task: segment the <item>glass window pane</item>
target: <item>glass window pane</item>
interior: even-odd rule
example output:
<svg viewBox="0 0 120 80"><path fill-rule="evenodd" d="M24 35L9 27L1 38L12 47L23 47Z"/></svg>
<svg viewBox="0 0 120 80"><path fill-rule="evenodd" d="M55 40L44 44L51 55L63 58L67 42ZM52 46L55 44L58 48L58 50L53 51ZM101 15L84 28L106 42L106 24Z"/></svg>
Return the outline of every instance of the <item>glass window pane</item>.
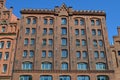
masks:
<svg viewBox="0 0 120 80"><path fill-rule="evenodd" d="M67 22L66 18L62 18L61 20L61 24L64 25L68 24L67 23Z"/></svg>
<svg viewBox="0 0 120 80"><path fill-rule="evenodd" d="M61 40L62 44L62 46L66 46L67 44L67 39L66 38L62 38L62 42Z"/></svg>
<svg viewBox="0 0 120 80"><path fill-rule="evenodd" d="M65 58L69 55L68 54L67 50L63 49L62 52L62 57Z"/></svg>
<svg viewBox="0 0 120 80"><path fill-rule="evenodd" d="M62 28L61 31L62 35L66 35L67 33L67 28Z"/></svg>

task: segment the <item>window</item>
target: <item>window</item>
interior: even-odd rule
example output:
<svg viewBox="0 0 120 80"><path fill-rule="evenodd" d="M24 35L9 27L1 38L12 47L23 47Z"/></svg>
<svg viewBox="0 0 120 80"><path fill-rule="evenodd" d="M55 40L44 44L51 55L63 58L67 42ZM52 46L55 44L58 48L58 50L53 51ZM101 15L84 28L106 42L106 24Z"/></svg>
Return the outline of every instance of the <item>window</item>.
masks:
<svg viewBox="0 0 120 80"><path fill-rule="evenodd" d="M36 28L32 28L32 34L35 34L36 32Z"/></svg>
<svg viewBox="0 0 120 80"><path fill-rule="evenodd" d="M5 27L3 26L1 30L1 32L5 32Z"/></svg>
<svg viewBox="0 0 120 80"><path fill-rule="evenodd" d="M52 35L53 33L53 29L50 28L49 31L49 35Z"/></svg>
<svg viewBox="0 0 120 80"><path fill-rule="evenodd" d="M35 38L34 40L32 37L31 42L30 44L33 45L35 44Z"/></svg>
<svg viewBox="0 0 120 80"><path fill-rule="evenodd" d="M61 29L62 31L61 30L62 35L66 35L67 33L67 28L63 28Z"/></svg>
<svg viewBox="0 0 120 80"><path fill-rule="evenodd" d="M23 57L26 58L27 56L27 50L24 50L23 53Z"/></svg>
<svg viewBox="0 0 120 80"><path fill-rule="evenodd" d="M53 19L50 19L50 25L54 24L53 23Z"/></svg>
<svg viewBox="0 0 120 80"><path fill-rule="evenodd" d="M48 56L49 58L53 56L53 52L52 51L48 51Z"/></svg>
<svg viewBox="0 0 120 80"><path fill-rule="evenodd" d="M99 40L99 46L102 47L103 45L103 41L101 40Z"/></svg>
<svg viewBox="0 0 120 80"><path fill-rule="evenodd" d="M44 45L42 46L46 45L46 39L43 39L42 45Z"/></svg>
<svg viewBox="0 0 120 80"><path fill-rule="evenodd" d="M2 58L2 52L0 52L0 61Z"/></svg>
<svg viewBox="0 0 120 80"><path fill-rule="evenodd" d="M43 31L43 35L47 34L47 28L44 28Z"/></svg>
<svg viewBox="0 0 120 80"><path fill-rule="evenodd" d="M97 76L97 80L109 80L109 77L107 76Z"/></svg>
<svg viewBox="0 0 120 80"><path fill-rule="evenodd" d="M79 20L75 19L74 24L77 25L78 25L78 21Z"/></svg>
<svg viewBox="0 0 120 80"><path fill-rule="evenodd" d="M80 25L84 25L85 24L84 19L81 19L80 21Z"/></svg>
<svg viewBox="0 0 120 80"><path fill-rule="evenodd" d="M32 62L23 62L22 65L22 70L32 70L33 65Z"/></svg>
<svg viewBox="0 0 120 80"><path fill-rule="evenodd" d="M104 51L100 51L100 56L101 58L105 58L105 54Z"/></svg>
<svg viewBox="0 0 120 80"><path fill-rule="evenodd" d="M77 51L76 53L76 57L79 58L80 58L80 51Z"/></svg>
<svg viewBox="0 0 120 80"><path fill-rule="evenodd" d="M77 69L80 70L87 70L87 63L78 63L77 65Z"/></svg>
<svg viewBox="0 0 120 80"><path fill-rule="evenodd" d="M101 23L100 20L96 20L96 24L98 27Z"/></svg>
<svg viewBox="0 0 120 80"><path fill-rule="evenodd" d="M106 64L104 63L96 63L96 70L105 70L106 68Z"/></svg>
<svg viewBox="0 0 120 80"><path fill-rule="evenodd" d="M86 46L86 40L82 40L82 46Z"/></svg>
<svg viewBox="0 0 120 80"><path fill-rule="evenodd" d="M98 30L98 36L101 36L102 34L101 30Z"/></svg>
<svg viewBox="0 0 120 80"><path fill-rule="evenodd" d="M94 51L94 58L99 58L99 54L98 51Z"/></svg>
<svg viewBox="0 0 120 80"><path fill-rule="evenodd" d="M52 76L47 76L49 75L46 76L45 74L44 76L40 76L40 80L52 80Z"/></svg>
<svg viewBox="0 0 120 80"><path fill-rule="evenodd" d="M61 24L64 25L68 24L67 23L67 22L66 18L62 18L61 20Z"/></svg>
<svg viewBox="0 0 120 80"><path fill-rule="evenodd" d="M79 35L79 29L75 29L75 35Z"/></svg>
<svg viewBox="0 0 120 80"><path fill-rule="evenodd" d="M42 51L42 57L45 58L46 56L46 51Z"/></svg>
<svg viewBox="0 0 120 80"><path fill-rule="evenodd" d="M2 72L6 73L7 71L7 64L3 64L3 67Z"/></svg>
<svg viewBox="0 0 120 80"><path fill-rule="evenodd" d="M92 35L95 36L96 34L96 30L94 29L92 29Z"/></svg>
<svg viewBox="0 0 120 80"><path fill-rule="evenodd" d="M80 40L77 39L76 42L76 46L80 46Z"/></svg>
<svg viewBox="0 0 120 80"><path fill-rule="evenodd" d="M49 39L49 46L52 46L53 44L53 40L51 39Z"/></svg>
<svg viewBox="0 0 120 80"><path fill-rule="evenodd" d="M7 43L6 48L10 48L11 44L10 40L9 42L8 40Z"/></svg>
<svg viewBox="0 0 120 80"><path fill-rule="evenodd" d="M32 80L32 76L28 75L21 75L20 78L20 80Z"/></svg>
<svg viewBox="0 0 120 80"><path fill-rule="evenodd" d="M30 55L29 55L31 59L34 55L34 51L32 50L30 50Z"/></svg>
<svg viewBox="0 0 120 80"><path fill-rule="evenodd" d="M25 33L28 34L30 33L30 28L26 28Z"/></svg>
<svg viewBox="0 0 120 80"><path fill-rule="evenodd" d="M4 41L1 41L0 44L0 48L3 48L4 46Z"/></svg>
<svg viewBox="0 0 120 80"><path fill-rule="evenodd" d="M83 29L81 29L81 35L85 35L85 30Z"/></svg>
<svg viewBox="0 0 120 80"><path fill-rule="evenodd" d="M68 51L65 49L62 50L62 56L61 54L62 58L67 58L68 56Z"/></svg>
<svg viewBox="0 0 120 80"><path fill-rule="evenodd" d="M96 47L97 47L97 41L95 40L93 40L93 46Z"/></svg>
<svg viewBox="0 0 120 80"><path fill-rule="evenodd" d="M27 24L30 24L31 20L30 18L27 18Z"/></svg>
<svg viewBox="0 0 120 80"><path fill-rule="evenodd" d="M5 52L4 60L8 60L9 56L9 52Z"/></svg>
<svg viewBox="0 0 120 80"><path fill-rule="evenodd" d="M95 24L94 20L91 20L91 25L94 26Z"/></svg>
<svg viewBox="0 0 120 80"><path fill-rule="evenodd" d="M44 24L47 24L48 20L46 19L44 19Z"/></svg>
<svg viewBox="0 0 120 80"><path fill-rule="evenodd" d="M89 76L83 75L82 76L78 76L77 79L78 80L90 80Z"/></svg>
<svg viewBox="0 0 120 80"><path fill-rule="evenodd" d="M61 43L62 41L62 46L67 46L67 39L66 38L62 38Z"/></svg>
<svg viewBox="0 0 120 80"><path fill-rule="evenodd" d="M64 70L68 70L68 63L64 63L66 62L62 63L61 69Z"/></svg>
<svg viewBox="0 0 120 80"><path fill-rule="evenodd" d="M60 76L59 79L60 80L72 80L69 78L71 77L66 75L67 76L62 75L64 76Z"/></svg>
<svg viewBox="0 0 120 80"><path fill-rule="evenodd" d="M85 51L82 52L82 57L85 58L87 58L87 52Z"/></svg>
<svg viewBox="0 0 120 80"><path fill-rule="evenodd" d="M29 39L25 38L24 43L24 45L28 45L28 40Z"/></svg>
<svg viewBox="0 0 120 80"><path fill-rule="evenodd" d="M33 18L33 24L36 24L37 22L36 18Z"/></svg>
<svg viewBox="0 0 120 80"><path fill-rule="evenodd" d="M48 62L42 62L41 69L44 70L52 70L52 63Z"/></svg>

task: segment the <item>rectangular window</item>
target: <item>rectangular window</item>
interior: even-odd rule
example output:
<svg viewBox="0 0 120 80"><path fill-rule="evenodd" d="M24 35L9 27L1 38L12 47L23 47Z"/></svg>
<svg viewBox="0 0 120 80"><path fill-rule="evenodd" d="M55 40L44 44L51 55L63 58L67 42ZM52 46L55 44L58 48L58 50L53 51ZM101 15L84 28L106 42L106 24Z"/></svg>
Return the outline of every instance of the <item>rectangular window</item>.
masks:
<svg viewBox="0 0 120 80"><path fill-rule="evenodd" d="M53 52L51 51L48 52L48 57L51 58L53 54Z"/></svg>
<svg viewBox="0 0 120 80"><path fill-rule="evenodd" d="M31 19L29 18L27 18L27 24L30 24L31 23Z"/></svg>
<svg viewBox="0 0 120 80"><path fill-rule="evenodd" d="M76 53L76 57L79 58L80 58L80 51L77 51Z"/></svg>
<svg viewBox="0 0 120 80"><path fill-rule="evenodd" d="M32 50L30 50L30 55L29 55L31 59L34 55L34 51Z"/></svg>
<svg viewBox="0 0 120 80"><path fill-rule="evenodd" d="M25 33L28 34L30 33L30 28L26 28Z"/></svg>
<svg viewBox="0 0 120 80"><path fill-rule="evenodd" d="M83 51L82 56L83 58L87 58L87 52L85 51Z"/></svg>
<svg viewBox="0 0 120 80"><path fill-rule="evenodd" d="M102 34L101 30L98 30L98 36L101 36Z"/></svg>
<svg viewBox="0 0 120 80"><path fill-rule="evenodd" d="M102 47L103 45L103 41L101 40L99 40L99 46Z"/></svg>
<svg viewBox="0 0 120 80"><path fill-rule="evenodd" d="M47 28L44 28L43 31L43 35L46 35L47 33Z"/></svg>
<svg viewBox="0 0 120 80"><path fill-rule="evenodd" d="M7 43L6 48L10 48L11 44L10 40L9 42L8 40Z"/></svg>
<svg viewBox="0 0 120 80"><path fill-rule="evenodd" d="M50 25L54 24L53 23L53 19L50 19Z"/></svg>
<svg viewBox="0 0 120 80"><path fill-rule="evenodd" d="M67 39L66 38L62 38L61 43L62 41L62 46L67 46Z"/></svg>
<svg viewBox="0 0 120 80"><path fill-rule="evenodd" d="M94 58L99 58L99 54L98 51L95 51L94 54Z"/></svg>
<svg viewBox="0 0 120 80"><path fill-rule="evenodd" d="M25 38L24 43L24 45L28 45L28 40L29 39Z"/></svg>
<svg viewBox="0 0 120 80"><path fill-rule="evenodd" d="M52 35L53 33L53 29L50 28L49 31L49 35Z"/></svg>
<svg viewBox="0 0 120 80"><path fill-rule="evenodd" d="M3 26L1 30L1 32L5 32L5 26Z"/></svg>
<svg viewBox="0 0 120 80"><path fill-rule="evenodd" d="M75 29L75 35L79 35L79 29Z"/></svg>
<svg viewBox="0 0 120 80"><path fill-rule="evenodd" d="M84 19L81 19L80 21L80 25L84 25L85 23Z"/></svg>
<svg viewBox="0 0 120 80"><path fill-rule="evenodd" d="M48 20L46 19L44 19L44 24L47 24Z"/></svg>
<svg viewBox="0 0 120 80"><path fill-rule="evenodd" d="M61 31L62 35L66 35L67 33L67 28L62 28Z"/></svg>
<svg viewBox="0 0 120 80"><path fill-rule="evenodd" d="M118 55L120 56L120 51L118 51Z"/></svg>
<svg viewBox="0 0 120 80"><path fill-rule="evenodd" d="M100 56L101 58L105 58L105 54L104 51L100 51Z"/></svg>
<svg viewBox="0 0 120 80"><path fill-rule="evenodd" d="M0 44L0 48L3 48L4 46L4 41L1 41Z"/></svg>
<svg viewBox="0 0 120 80"><path fill-rule="evenodd" d="M30 44L33 45L35 44L35 38L34 40L32 37L31 42Z"/></svg>
<svg viewBox="0 0 120 80"><path fill-rule="evenodd" d="M45 46L46 44L46 39L43 39L42 45Z"/></svg>
<svg viewBox="0 0 120 80"><path fill-rule="evenodd" d="M3 64L3 67L2 72L6 73L7 71L7 64Z"/></svg>
<svg viewBox="0 0 120 80"><path fill-rule="evenodd" d="M96 34L96 30L93 29L92 31L92 35L95 36Z"/></svg>
<svg viewBox="0 0 120 80"><path fill-rule="evenodd" d="M68 51L65 49L63 49L62 52L62 58L67 58L68 56Z"/></svg>
<svg viewBox="0 0 120 80"><path fill-rule="evenodd" d="M78 20L77 19L74 21L75 25L78 25Z"/></svg>
<svg viewBox="0 0 120 80"><path fill-rule="evenodd" d="M77 39L76 42L76 46L80 46L80 40Z"/></svg>
<svg viewBox="0 0 120 80"><path fill-rule="evenodd" d="M24 50L23 53L23 57L26 58L27 56L27 50Z"/></svg>
<svg viewBox="0 0 120 80"><path fill-rule="evenodd" d="M9 56L9 52L5 52L4 60L8 60Z"/></svg>
<svg viewBox="0 0 120 80"><path fill-rule="evenodd" d="M49 46L52 46L53 44L53 40L51 39L49 39Z"/></svg>
<svg viewBox="0 0 120 80"><path fill-rule="evenodd" d="M86 44L86 40L82 40L82 46L86 46L87 42Z"/></svg>
<svg viewBox="0 0 120 80"><path fill-rule="evenodd" d="M45 58L46 56L46 51L42 51L42 57Z"/></svg>
<svg viewBox="0 0 120 80"><path fill-rule="evenodd" d="M85 35L85 30L83 29L81 29L81 35Z"/></svg>
<svg viewBox="0 0 120 80"><path fill-rule="evenodd" d="M101 23L100 20L96 20L96 24L98 27Z"/></svg>
<svg viewBox="0 0 120 80"><path fill-rule="evenodd" d="M94 26L95 24L94 20L91 20L91 26Z"/></svg>
<svg viewBox="0 0 120 80"><path fill-rule="evenodd" d="M0 61L2 58L2 52L0 52Z"/></svg>
<svg viewBox="0 0 120 80"><path fill-rule="evenodd" d="M36 28L32 28L32 34L35 34L36 32Z"/></svg>
<svg viewBox="0 0 120 80"><path fill-rule="evenodd" d="M33 22L31 23L36 24L37 22L36 18L33 18Z"/></svg>
<svg viewBox="0 0 120 80"><path fill-rule="evenodd" d="M61 22L62 25L66 25L67 23L67 19L66 18L62 18L61 21Z"/></svg>
<svg viewBox="0 0 120 80"><path fill-rule="evenodd" d="M93 40L93 46L96 47L97 47L97 41L95 40Z"/></svg>

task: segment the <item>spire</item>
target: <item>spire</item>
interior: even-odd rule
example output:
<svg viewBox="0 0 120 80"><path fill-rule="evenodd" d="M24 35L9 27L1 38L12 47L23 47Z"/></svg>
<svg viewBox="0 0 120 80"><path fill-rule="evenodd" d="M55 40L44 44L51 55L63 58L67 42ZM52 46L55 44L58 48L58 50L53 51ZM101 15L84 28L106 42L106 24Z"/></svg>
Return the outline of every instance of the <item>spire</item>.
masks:
<svg viewBox="0 0 120 80"><path fill-rule="evenodd" d="M62 3L61 8L67 8L66 4L64 3Z"/></svg>

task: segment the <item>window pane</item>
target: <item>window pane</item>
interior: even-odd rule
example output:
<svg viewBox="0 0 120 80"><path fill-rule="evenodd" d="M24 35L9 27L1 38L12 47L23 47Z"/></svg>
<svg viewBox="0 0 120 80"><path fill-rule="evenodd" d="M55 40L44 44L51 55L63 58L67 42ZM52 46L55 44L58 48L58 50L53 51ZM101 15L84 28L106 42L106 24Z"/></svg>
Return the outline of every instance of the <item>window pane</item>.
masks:
<svg viewBox="0 0 120 80"><path fill-rule="evenodd" d="M78 35L79 35L79 29L75 29L75 34Z"/></svg>
<svg viewBox="0 0 120 80"><path fill-rule="evenodd" d="M86 46L86 40L82 40L82 46Z"/></svg>
<svg viewBox="0 0 120 80"><path fill-rule="evenodd" d="M77 65L77 69L80 70L87 70L87 64L85 63L78 63Z"/></svg>
<svg viewBox="0 0 120 80"><path fill-rule="evenodd" d="M48 53L48 57L52 57L53 53L54 52L50 51Z"/></svg>
<svg viewBox="0 0 120 80"><path fill-rule="evenodd" d="M49 34L52 35L53 33L53 29L49 29Z"/></svg>
<svg viewBox="0 0 120 80"><path fill-rule="evenodd" d="M70 77L71 76L61 76L60 75L59 80L71 80Z"/></svg>
<svg viewBox="0 0 120 80"><path fill-rule="evenodd" d="M85 30L83 29L81 29L81 35L85 35Z"/></svg>
<svg viewBox="0 0 120 80"><path fill-rule="evenodd" d="M106 68L106 64L102 63L96 63L96 70L105 70Z"/></svg>
<svg viewBox="0 0 120 80"><path fill-rule="evenodd" d="M100 57L103 58L105 58L105 54L104 51L101 51L100 53Z"/></svg>
<svg viewBox="0 0 120 80"><path fill-rule="evenodd" d="M77 80L90 80L89 76L79 76L78 75Z"/></svg>
<svg viewBox="0 0 120 80"><path fill-rule="evenodd" d="M76 42L76 46L80 46L80 40L77 39Z"/></svg>
<svg viewBox="0 0 120 80"><path fill-rule="evenodd" d="M66 46L67 44L67 39L66 38L62 38L62 42L61 40L62 44L62 46Z"/></svg>
<svg viewBox="0 0 120 80"><path fill-rule="evenodd" d="M43 75L45 76L40 76L40 80L52 80L52 76L47 76Z"/></svg>
<svg viewBox="0 0 120 80"><path fill-rule="evenodd" d="M64 70L68 70L68 63L62 63L62 68L60 69Z"/></svg>
<svg viewBox="0 0 120 80"><path fill-rule="evenodd" d="M27 57L27 50L24 50L23 52L23 56L24 58Z"/></svg>
<svg viewBox="0 0 120 80"><path fill-rule="evenodd" d="M91 25L94 26L95 24L94 20L91 20Z"/></svg>
<svg viewBox="0 0 120 80"><path fill-rule="evenodd" d="M94 58L99 58L99 56L98 51L95 51L94 54Z"/></svg>
<svg viewBox="0 0 120 80"><path fill-rule="evenodd" d="M7 43L6 48L10 48L11 44L10 40L9 42L8 40Z"/></svg>
<svg viewBox="0 0 120 80"><path fill-rule="evenodd" d="M0 61L2 58L2 52L0 52Z"/></svg>
<svg viewBox="0 0 120 80"><path fill-rule="evenodd" d="M44 70L51 70L52 68L52 64L48 62L43 62L41 66L41 69Z"/></svg>
<svg viewBox="0 0 120 80"><path fill-rule="evenodd" d="M75 25L78 25L78 21L77 18L74 22Z"/></svg>
<svg viewBox="0 0 120 80"><path fill-rule="evenodd" d="M5 52L4 60L8 60L9 56L9 52Z"/></svg>
<svg viewBox="0 0 120 80"><path fill-rule="evenodd" d="M27 18L27 24L30 24L31 20L30 18Z"/></svg>
<svg viewBox="0 0 120 80"><path fill-rule="evenodd" d="M30 28L26 28L25 33L28 34L30 33Z"/></svg>
<svg viewBox="0 0 120 80"><path fill-rule="evenodd" d="M102 34L101 30L98 30L98 36L101 36Z"/></svg>
<svg viewBox="0 0 120 80"><path fill-rule="evenodd" d="M43 30L43 35L47 34L47 29L45 27Z"/></svg>
<svg viewBox="0 0 120 80"><path fill-rule="evenodd" d="M46 51L42 51L42 56L43 58L46 57Z"/></svg>
<svg viewBox="0 0 120 80"><path fill-rule="evenodd" d="M50 23L52 26L53 22L53 19L50 19Z"/></svg>
<svg viewBox="0 0 120 80"><path fill-rule="evenodd" d="M7 71L7 64L3 64L3 67L2 72L6 73Z"/></svg>
<svg viewBox="0 0 120 80"><path fill-rule="evenodd" d="M107 76L97 76L97 80L109 80L109 77Z"/></svg>
<svg viewBox="0 0 120 80"><path fill-rule="evenodd" d="M20 75L20 80L32 80L32 76L26 75L22 75L21 77Z"/></svg>
<svg viewBox="0 0 120 80"><path fill-rule="evenodd" d="M44 19L44 24L47 24L48 20L47 22L47 19Z"/></svg>
<svg viewBox="0 0 120 80"><path fill-rule="evenodd" d="M1 30L1 32L5 32L5 27L3 26Z"/></svg>
<svg viewBox="0 0 120 80"><path fill-rule="evenodd" d="M49 46L52 46L53 44L53 40L51 39L49 39Z"/></svg>
<svg viewBox="0 0 120 80"><path fill-rule="evenodd" d="M1 41L0 44L0 48L3 48L4 46L4 41Z"/></svg>
<svg viewBox="0 0 120 80"><path fill-rule="evenodd" d="M34 45L35 43L35 39L31 39L31 45Z"/></svg>
<svg viewBox="0 0 120 80"><path fill-rule="evenodd" d="M87 58L87 52L85 51L82 52L82 57L85 58Z"/></svg>
<svg viewBox="0 0 120 80"><path fill-rule="evenodd" d="M34 55L34 51L32 50L30 50L30 55L28 55L32 58Z"/></svg>
<svg viewBox="0 0 120 80"><path fill-rule="evenodd" d="M93 42L94 47L97 47L97 41L95 39Z"/></svg>
<svg viewBox="0 0 120 80"><path fill-rule="evenodd" d="M96 24L98 27L101 23L100 20L96 20Z"/></svg>
<svg viewBox="0 0 120 80"><path fill-rule="evenodd" d="M62 31L62 35L66 35L67 33L67 28L62 28L61 31L62 29L61 33Z"/></svg>
<svg viewBox="0 0 120 80"><path fill-rule="evenodd" d="M96 30L93 29L92 31L92 35L95 36L96 34Z"/></svg>
<svg viewBox="0 0 120 80"><path fill-rule="evenodd" d="M34 28L32 28L32 34L35 34L36 33L36 29Z"/></svg>
<svg viewBox="0 0 120 80"><path fill-rule="evenodd" d="M62 18L61 20L61 24L64 25L68 24L67 23L67 22L66 18Z"/></svg>
<svg viewBox="0 0 120 80"><path fill-rule="evenodd" d="M37 21L36 18L33 18L33 24L36 24Z"/></svg>
<svg viewBox="0 0 120 80"><path fill-rule="evenodd" d="M80 21L80 25L84 25L85 21L84 23L84 19L81 19Z"/></svg>
<svg viewBox="0 0 120 80"><path fill-rule="evenodd" d="M77 58L80 58L80 51L77 51L76 54Z"/></svg>
<svg viewBox="0 0 120 80"><path fill-rule="evenodd" d="M101 40L99 40L99 46L102 47L103 45L103 41Z"/></svg>
<svg viewBox="0 0 120 80"><path fill-rule="evenodd" d="M65 58L68 56L68 51L64 49L62 51L62 57Z"/></svg>
<svg viewBox="0 0 120 80"><path fill-rule="evenodd" d="M43 39L42 45L46 45L46 39Z"/></svg>
<svg viewBox="0 0 120 80"><path fill-rule="evenodd" d="M28 45L28 40L29 39L25 38L24 43L24 45Z"/></svg>
<svg viewBox="0 0 120 80"><path fill-rule="evenodd" d="M22 65L22 69L25 70L31 70L33 65L32 64L31 62L23 62Z"/></svg>

